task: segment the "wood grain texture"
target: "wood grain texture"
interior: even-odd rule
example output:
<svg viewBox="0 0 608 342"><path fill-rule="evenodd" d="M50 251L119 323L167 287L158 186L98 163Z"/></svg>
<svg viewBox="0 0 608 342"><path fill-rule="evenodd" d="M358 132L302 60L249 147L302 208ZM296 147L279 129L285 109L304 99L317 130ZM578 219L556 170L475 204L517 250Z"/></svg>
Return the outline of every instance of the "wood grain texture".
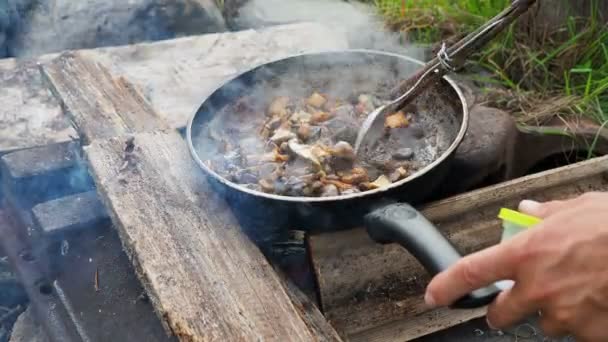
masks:
<svg viewBox="0 0 608 342"><path fill-rule="evenodd" d="M0 60L0 155L16 150L31 147L70 141L72 137L77 137L77 133L62 114L61 107L53 95L46 87L35 62L18 61L14 59Z"/></svg>
<svg viewBox="0 0 608 342"><path fill-rule="evenodd" d="M338 331L353 340L378 341L410 340L482 316L485 310L458 311L442 310L427 311L423 299L424 289L430 277L413 256L398 245L380 245L373 242L362 228L349 231L330 233L311 236L308 241L311 257L317 277L322 308L326 316ZM424 215L439 227L464 255L494 245L500 240L501 224L496 217L501 207L515 208L519 201L526 198L541 200L572 198L588 191L608 191L608 156L525 177L437 202L422 208Z"/></svg>
<svg viewBox="0 0 608 342"><path fill-rule="evenodd" d="M256 246L243 234L228 206L209 186L189 154L186 143L176 131L167 128L141 96L124 80L116 80L99 64L85 60L77 54L69 54L44 65L43 69L58 96L77 125L77 129L90 142L84 149L98 191L119 233L123 245L166 328L183 341L335 341L339 339L322 336L327 331L308 326L301 316L301 309L295 307L279 277Z"/></svg>
<svg viewBox="0 0 608 342"><path fill-rule="evenodd" d="M320 311L302 291L291 281L286 276L279 273L279 275L283 280L283 285L287 288L287 292L302 318L310 329L315 332L319 342L343 341L342 339L331 324L326 319Z"/></svg>
<svg viewBox="0 0 608 342"><path fill-rule="evenodd" d="M166 128L167 126L159 117L134 87L123 78L113 78L106 68L97 63L87 59L77 57L77 53L67 52L43 65L42 71L57 98L61 100L65 112L78 128L83 143L88 144L95 138L108 138L129 133Z"/></svg>
<svg viewBox="0 0 608 342"><path fill-rule="evenodd" d="M242 234L228 207L208 189L191 159L184 141L176 132L140 133L133 138L134 151L124 152L129 138L113 138L109 140L95 140L85 151L98 187L126 248L158 312L175 334L185 341L287 340L302 341L312 340L313 336L300 318L273 270L256 247Z"/></svg>
<svg viewBox="0 0 608 342"><path fill-rule="evenodd" d="M206 98L222 84L251 68L279 59L298 54L347 49L348 45L344 36L338 31L316 23L296 23L285 25L273 26L261 29L202 35L135 45L104 48L83 51L87 56L91 56L107 65L112 73L124 77L141 89L152 106L167 122L173 128L184 128L190 118Z"/></svg>

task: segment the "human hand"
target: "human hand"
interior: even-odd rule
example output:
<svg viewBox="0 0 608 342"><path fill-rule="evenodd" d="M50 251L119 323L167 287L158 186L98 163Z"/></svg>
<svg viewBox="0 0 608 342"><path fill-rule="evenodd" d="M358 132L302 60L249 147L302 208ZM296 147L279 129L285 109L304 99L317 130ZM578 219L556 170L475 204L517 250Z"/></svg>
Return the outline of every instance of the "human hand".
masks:
<svg viewBox="0 0 608 342"><path fill-rule="evenodd" d="M542 218L543 222L503 243L465 257L447 270L435 276L427 287L425 299L429 306L446 306L473 290L489 285L496 281L507 279L516 281L514 287L500 293L488 309L487 316L488 324L495 329L504 329L537 312L541 312L541 326L546 335L556 337L572 335L579 341L608 341L608 193L588 193L572 200L541 203L522 201L519 211Z"/></svg>

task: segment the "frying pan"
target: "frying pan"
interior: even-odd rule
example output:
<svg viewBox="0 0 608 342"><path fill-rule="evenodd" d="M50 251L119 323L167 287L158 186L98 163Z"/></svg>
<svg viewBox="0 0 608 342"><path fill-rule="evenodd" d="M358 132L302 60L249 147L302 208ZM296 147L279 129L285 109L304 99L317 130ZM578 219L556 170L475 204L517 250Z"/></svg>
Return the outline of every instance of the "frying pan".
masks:
<svg viewBox="0 0 608 342"><path fill-rule="evenodd" d="M243 96L257 91L263 96L270 95L260 91L261 84L275 82L284 91L304 94L312 86L335 86L335 92L355 90L373 92L385 82L396 84L416 71L423 62L402 55L370 50L347 50L343 51L303 54L274 61L249 70L222 85L207 98L189 122L186 134L191 154L216 190L226 197L236 211L247 210L261 213L276 226L309 230L332 230L364 225L372 239L380 243L398 243L408 250L433 276L460 260L462 254L427 220L413 206L427 199L442 181L449 181L450 163L467 130L469 117L467 104L463 93L450 78L444 77L423 91L414 101L418 109L416 116L426 123L422 128L430 131L431 142L438 152L432 161L408 177L388 186L365 192L329 197L297 197L276 195L253 190L224 178L204 162L222 153L219 143L209 137L210 125L222 122L222 108L235 102ZM453 308L473 308L489 304L500 291L496 286L490 286L473 292L453 303ZM244 117L242 122L252 119ZM224 135L230 132L217 132Z"/></svg>

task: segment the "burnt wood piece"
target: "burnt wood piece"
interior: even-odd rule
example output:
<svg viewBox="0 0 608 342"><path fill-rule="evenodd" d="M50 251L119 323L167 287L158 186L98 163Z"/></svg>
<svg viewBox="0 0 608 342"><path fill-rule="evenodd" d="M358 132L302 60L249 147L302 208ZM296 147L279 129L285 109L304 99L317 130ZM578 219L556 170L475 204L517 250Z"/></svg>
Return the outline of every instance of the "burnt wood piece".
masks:
<svg viewBox="0 0 608 342"><path fill-rule="evenodd" d="M485 310L457 311L442 309L428 311L424 304L423 295L429 276L415 259L398 245L383 246L373 242L362 228L349 231L311 235L308 240L310 255L317 278L322 308L327 318L339 332L355 341L375 341L410 340L485 315ZM463 253L467 254L495 244L500 240L501 222L496 218L501 207L515 208L521 199L543 200L572 198L588 191L608 191L608 156L595 159L532 175L444 200L421 208L425 216L439 227L442 231Z"/></svg>
<svg viewBox="0 0 608 342"><path fill-rule="evenodd" d="M98 191L121 237L124 247L166 328L184 341L274 340L283 341L337 340L337 335L324 337L324 332L306 324L290 299L279 277L258 249L240 230L227 204L212 191L192 160L185 142L176 131L167 129L144 99L124 79L116 80L100 65L84 59L76 54L64 54L41 68L57 96L63 101L65 109L89 143L84 149ZM151 132L135 133L145 129Z"/></svg>

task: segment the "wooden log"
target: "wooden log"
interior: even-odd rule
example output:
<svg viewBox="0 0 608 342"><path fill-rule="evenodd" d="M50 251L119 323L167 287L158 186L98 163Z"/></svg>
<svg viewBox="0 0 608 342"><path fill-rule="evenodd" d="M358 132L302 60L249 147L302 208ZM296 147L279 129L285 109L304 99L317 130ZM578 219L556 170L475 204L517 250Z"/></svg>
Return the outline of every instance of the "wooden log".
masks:
<svg viewBox="0 0 608 342"><path fill-rule="evenodd" d="M139 94L131 89L126 81L113 79L102 67L73 54L66 54L44 65L43 70L55 92L77 124L79 133L85 134L90 143L84 148L91 172L103 201L118 231L125 248L165 327L183 341L225 341L248 340L291 341L338 341L337 333L330 334L328 326L314 325L301 317L301 309L294 306L281 280L259 250L241 231L227 204L212 191L190 156L186 144L176 130L167 129ZM142 129L154 130L149 132L138 132Z"/></svg>
<svg viewBox="0 0 608 342"><path fill-rule="evenodd" d="M429 277L417 260L398 245L383 246L373 242L362 228L350 231L329 233L311 236L308 241L311 259L317 276L321 303L325 315L339 332L355 341L407 341L483 315L484 309L456 311L442 309L429 311L424 305L423 294ZM525 177L444 200L422 208L424 215L437 225L442 231L462 252L466 254L494 245L500 240L501 225L497 215L501 207L516 207L519 201L526 198L542 200L571 198L588 191L608 191L608 157L602 157Z"/></svg>

